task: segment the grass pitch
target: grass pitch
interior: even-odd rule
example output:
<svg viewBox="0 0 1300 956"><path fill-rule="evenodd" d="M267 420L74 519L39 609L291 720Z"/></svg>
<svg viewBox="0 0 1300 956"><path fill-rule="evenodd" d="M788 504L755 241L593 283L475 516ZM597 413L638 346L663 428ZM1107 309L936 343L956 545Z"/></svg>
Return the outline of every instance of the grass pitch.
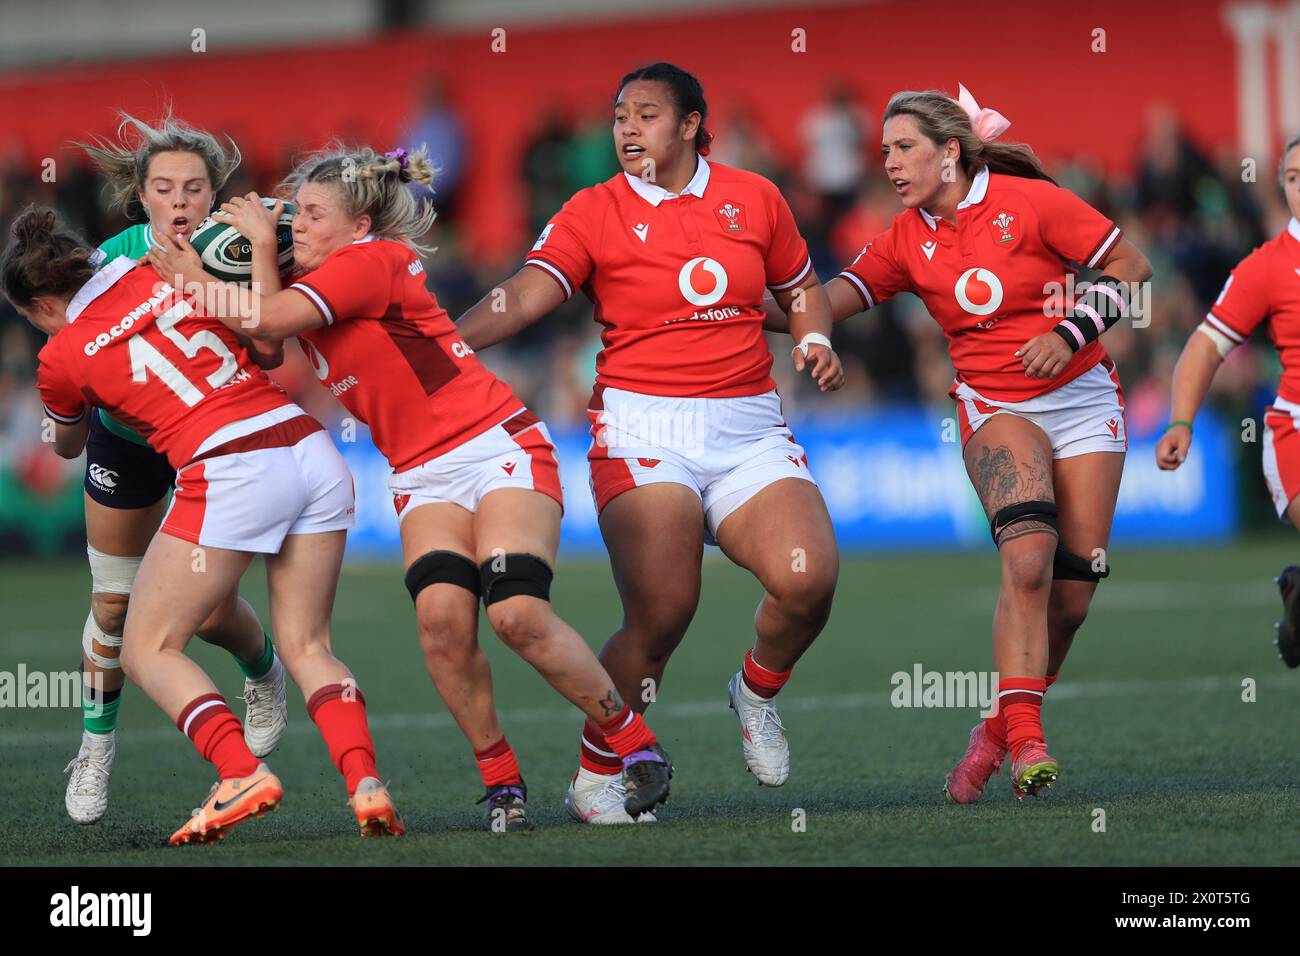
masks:
<svg viewBox="0 0 1300 956"><path fill-rule="evenodd" d="M561 804L576 758L580 716L482 627L505 729L528 779L533 833L480 833L480 787L470 752L423 671L410 603L395 566L354 566L345 571L335 616L335 645L366 693L381 767L408 823L401 840L363 841L357 836L340 781L295 689L290 690L290 730L270 762L286 786L280 812L242 825L217 846L173 849L161 845L210 787L210 769L136 687L124 690L109 814L92 828L72 824L63 809L64 767L79 745L79 712L71 709L0 709L0 865L677 864L873 864L1296 865L1300 842L1286 838L1300 812L1296 736L1300 723L1300 674L1285 671L1270 643L1281 605L1271 578L1300 551L1290 536L1211 550L1120 552L1043 713L1053 753L1062 762L1062 778L1046 799L1015 802L1004 770L977 806L949 806L941 795L944 774L964 748L975 710L893 708L890 675L913 670L966 671L991 667L989 631L998 569L992 554L845 559L832 622L780 698L793 754L791 781L777 791L759 788L745 769L724 688L748 645L759 587L748 575L717 558L707 560L702 605L648 716L677 767L671 800L654 826L595 828L569 823ZM84 564L7 565L0 576L0 672L75 670L89 582ZM621 613L606 562L563 562L553 590L557 608L595 645L602 643ZM241 678L228 655L197 643L192 650L240 713ZM244 590L265 617L265 586L255 565ZM1242 700L1245 680L1254 681L1254 702Z"/></svg>

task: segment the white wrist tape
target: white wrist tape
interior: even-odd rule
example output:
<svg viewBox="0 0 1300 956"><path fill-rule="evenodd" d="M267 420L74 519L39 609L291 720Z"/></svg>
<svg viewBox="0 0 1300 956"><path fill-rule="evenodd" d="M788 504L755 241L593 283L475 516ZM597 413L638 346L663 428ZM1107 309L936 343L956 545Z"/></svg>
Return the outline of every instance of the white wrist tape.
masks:
<svg viewBox="0 0 1300 956"><path fill-rule="evenodd" d="M831 349L831 340L826 336L817 332L811 332L806 334L798 344L794 348L801 351L806 358L810 345L821 345Z"/></svg>
<svg viewBox="0 0 1300 956"><path fill-rule="evenodd" d="M1198 327L1196 331L1203 333L1213 341L1221 357L1225 359L1238 344L1216 329L1207 322L1203 321Z"/></svg>
<svg viewBox="0 0 1300 956"><path fill-rule="evenodd" d="M123 557L105 554L88 545L87 550L92 576L92 593L130 594L137 573L142 561L142 557Z"/></svg>

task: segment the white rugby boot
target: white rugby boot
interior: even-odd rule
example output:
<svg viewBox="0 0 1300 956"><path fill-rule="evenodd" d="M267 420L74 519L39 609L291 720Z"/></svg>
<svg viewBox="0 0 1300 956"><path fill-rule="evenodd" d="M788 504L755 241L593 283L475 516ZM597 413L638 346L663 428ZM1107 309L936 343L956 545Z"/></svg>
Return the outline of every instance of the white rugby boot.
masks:
<svg viewBox="0 0 1300 956"><path fill-rule="evenodd" d="M244 722L244 739L251 752L259 758L269 755L277 746L287 727L286 672L277 654L272 667L263 677L256 680L246 679L244 698L246 705L246 714Z"/></svg>
<svg viewBox="0 0 1300 956"><path fill-rule="evenodd" d="M572 780L565 799L565 808L571 818L580 823L603 825L617 824L650 823L657 821L653 812L647 810L634 819L624 808L626 793L621 774L605 775L597 774L580 767Z"/></svg>
<svg viewBox="0 0 1300 956"><path fill-rule="evenodd" d="M83 736L78 755L66 766L64 772L71 773L65 796L65 806L71 819L80 824L94 824L104 816L108 803L109 782L115 754L115 733L100 735L83 731Z"/></svg>
<svg viewBox="0 0 1300 956"><path fill-rule="evenodd" d="M773 700L762 698L755 694L744 684L741 673L737 672L728 685L730 707L737 712L742 726L742 747L748 769L762 785L777 788L788 780L790 762L789 749L782 723Z"/></svg>

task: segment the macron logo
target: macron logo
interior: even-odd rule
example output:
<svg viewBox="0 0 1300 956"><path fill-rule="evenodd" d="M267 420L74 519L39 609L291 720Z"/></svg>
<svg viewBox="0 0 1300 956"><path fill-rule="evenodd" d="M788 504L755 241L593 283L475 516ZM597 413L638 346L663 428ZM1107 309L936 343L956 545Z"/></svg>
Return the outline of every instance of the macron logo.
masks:
<svg viewBox="0 0 1300 956"><path fill-rule="evenodd" d="M646 241L648 232L648 222L631 227L632 230L643 243L643 245Z"/></svg>
<svg viewBox="0 0 1300 956"><path fill-rule="evenodd" d="M124 893L81 893L78 886L73 885L69 893L56 893L51 898L50 925L56 927L130 927L136 937L147 936L151 933L151 892Z"/></svg>
<svg viewBox="0 0 1300 956"><path fill-rule="evenodd" d="M937 246L935 241L931 240L921 244L921 248L928 261L932 259Z"/></svg>

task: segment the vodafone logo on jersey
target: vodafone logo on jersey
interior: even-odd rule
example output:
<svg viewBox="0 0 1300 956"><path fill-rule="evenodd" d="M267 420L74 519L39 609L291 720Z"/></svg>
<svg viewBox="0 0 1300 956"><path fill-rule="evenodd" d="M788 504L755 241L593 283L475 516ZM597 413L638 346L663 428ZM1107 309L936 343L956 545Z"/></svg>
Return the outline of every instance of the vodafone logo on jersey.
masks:
<svg viewBox="0 0 1300 956"><path fill-rule="evenodd" d="M710 306L720 301L726 292L729 280L726 271L717 261L707 257L697 257L687 262L679 272L679 288L684 298L693 305L700 307ZM701 286L708 291L699 291ZM711 275L712 283L708 281Z"/></svg>
<svg viewBox="0 0 1300 956"><path fill-rule="evenodd" d="M999 309L1003 301L1004 293L1001 281L992 271L981 268L971 268L962 273L955 283L954 292L957 303L969 314L981 317L991 315Z"/></svg>
<svg viewBox="0 0 1300 956"><path fill-rule="evenodd" d="M328 362L311 343L300 337L299 342L305 355L312 367L317 378L322 382L327 380L329 372Z"/></svg>
<svg viewBox="0 0 1300 956"><path fill-rule="evenodd" d="M327 360L311 343L304 339L299 339L300 344L318 380L324 383L328 381L330 370ZM329 383L329 389L336 397L359 383L358 379L353 375L349 375L341 381L336 383Z"/></svg>

